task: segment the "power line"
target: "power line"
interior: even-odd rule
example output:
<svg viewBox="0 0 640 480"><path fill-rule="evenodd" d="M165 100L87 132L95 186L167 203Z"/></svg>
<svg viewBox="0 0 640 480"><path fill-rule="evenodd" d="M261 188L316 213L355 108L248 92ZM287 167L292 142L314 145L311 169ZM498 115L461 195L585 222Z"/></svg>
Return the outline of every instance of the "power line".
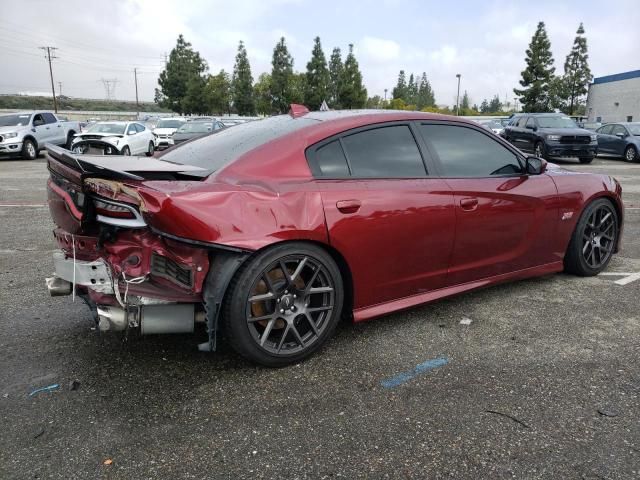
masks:
<svg viewBox="0 0 640 480"><path fill-rule="evenodd" d="M115 89L117 82L118 84L118 80L117 78L109 79L102 78L101 80L102 80L105 90L106 98L106 100L114 100L115 98Z"/></svg>
<svg viewBox="0 0 640 480"><path fill-rule="evenodd" d="M58 49L55 47L45 46L47 47L38 47L41 49L46 51L48 63L49 65L51 85L53 98L54 108L54 112L57 113L58 111L57 99L56 98L54 83L52 69L52 65L51 61L57 57L51 57L51 52Z"/></svg>

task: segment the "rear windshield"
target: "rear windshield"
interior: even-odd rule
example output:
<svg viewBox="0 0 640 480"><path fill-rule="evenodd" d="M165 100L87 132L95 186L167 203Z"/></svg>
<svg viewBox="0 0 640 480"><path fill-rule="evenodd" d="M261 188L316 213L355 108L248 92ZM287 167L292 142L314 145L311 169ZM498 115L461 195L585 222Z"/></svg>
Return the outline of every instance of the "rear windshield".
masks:
<svg viewBox="0 0 640 480"><path fill-rule="evenodd" d="M631 134L632 135L636 136L640 136L640 123L631 123L633 124L628 124L627 126Z"/></svg>
<svg viewBox="0 0 640 480"><path fill-rule="evenodd" d="M212 130L212 122L190 122L185 124L178 128L177 133L206 133Z"/></svg>
<svg viewBox="0 0 640 480"><path fill-rule="evenodd" d="M87 132L92 133L122 134L124 134L125 128L125 123L120 124L110 123L96 123L87 129Z"/></svg>
<svg viewBox="0 0 640 480"><path fill-rule="evenodd" d="M183 125L185 122L184 120L174 119L176 120L170 119L166 120L161 120L157 123L156 128L176 128L176 129Z"/></svg>
<svg viewBox="0 0 640 480"><path fill-rule="evenodd" d="M186 143L167 152L160 159L176 163L201 167L207 170L207 174L212 173L248 152L261 145L285 135L318 122L310 118L299 117L295 119L288 115L282 115L253 121L237 125L232 128L221 130L217 134L206 136L200 139Z"/></svg>

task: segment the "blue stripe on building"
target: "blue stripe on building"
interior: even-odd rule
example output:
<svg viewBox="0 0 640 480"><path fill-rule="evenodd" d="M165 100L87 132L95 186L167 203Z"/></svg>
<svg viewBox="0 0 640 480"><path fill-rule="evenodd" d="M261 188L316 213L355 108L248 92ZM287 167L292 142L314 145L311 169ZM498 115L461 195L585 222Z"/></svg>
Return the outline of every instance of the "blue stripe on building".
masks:
<svg viewBox="0 0 640 480"><path fill-rule="evenodd" d="M631 79L636 78L640 78L640 70L631 71L617 74L616 74L595 78L594 77L593 84L600 84L619 81Z"/></svg>

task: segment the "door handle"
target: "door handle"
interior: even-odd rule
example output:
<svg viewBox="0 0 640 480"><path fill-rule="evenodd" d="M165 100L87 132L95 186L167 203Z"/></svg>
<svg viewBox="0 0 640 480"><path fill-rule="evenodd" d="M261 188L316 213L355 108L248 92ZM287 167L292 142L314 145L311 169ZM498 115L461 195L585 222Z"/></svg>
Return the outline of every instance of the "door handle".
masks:
<svg viewBox="0 0 640 480"><path fill-rule="evenodd" d="M336 202L336 206L339 211L346 214L356 213L361 207L361 202L358 200L342 200Z"/></svg>
<svg viewBox="0 0 640 480"><path fill-rule="evenodd" d="M460 200L460 205L462 209L462 210L469 211L473 211L477 209L478 205L478 199L476 198L464 198Z"/></svg>

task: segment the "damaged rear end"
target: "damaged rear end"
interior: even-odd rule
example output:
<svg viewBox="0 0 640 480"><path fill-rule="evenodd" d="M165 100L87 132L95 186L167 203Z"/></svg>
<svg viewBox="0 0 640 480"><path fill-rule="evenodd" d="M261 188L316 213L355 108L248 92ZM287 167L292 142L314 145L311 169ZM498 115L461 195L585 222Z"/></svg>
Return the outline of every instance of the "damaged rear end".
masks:
<svg viewBox="0 0 640 480"><path fill-rule="evenodd" d="M135 330L142 334L193 332L196 322L206 323L209 331L209 341L201 347L206 350L215 349L215 325L221 297L226 285L235 268L228 267L246 257L245 253L178 238L155 228L148 204L156 206L167 193L154 190L149 184L156 180L177 180L185 183L202 181L201 168L185 165L179 165L151 158L101 156L91 157L76 154L57 147L48 147L49 159L48 201L51 214L56 226L53 235L58 248L54 253L55 274L46 281L50 295L79 295L92 309L100 331L116 331ZM220 269L215 278L208 278L211 263L216 263Z"/></svg>

